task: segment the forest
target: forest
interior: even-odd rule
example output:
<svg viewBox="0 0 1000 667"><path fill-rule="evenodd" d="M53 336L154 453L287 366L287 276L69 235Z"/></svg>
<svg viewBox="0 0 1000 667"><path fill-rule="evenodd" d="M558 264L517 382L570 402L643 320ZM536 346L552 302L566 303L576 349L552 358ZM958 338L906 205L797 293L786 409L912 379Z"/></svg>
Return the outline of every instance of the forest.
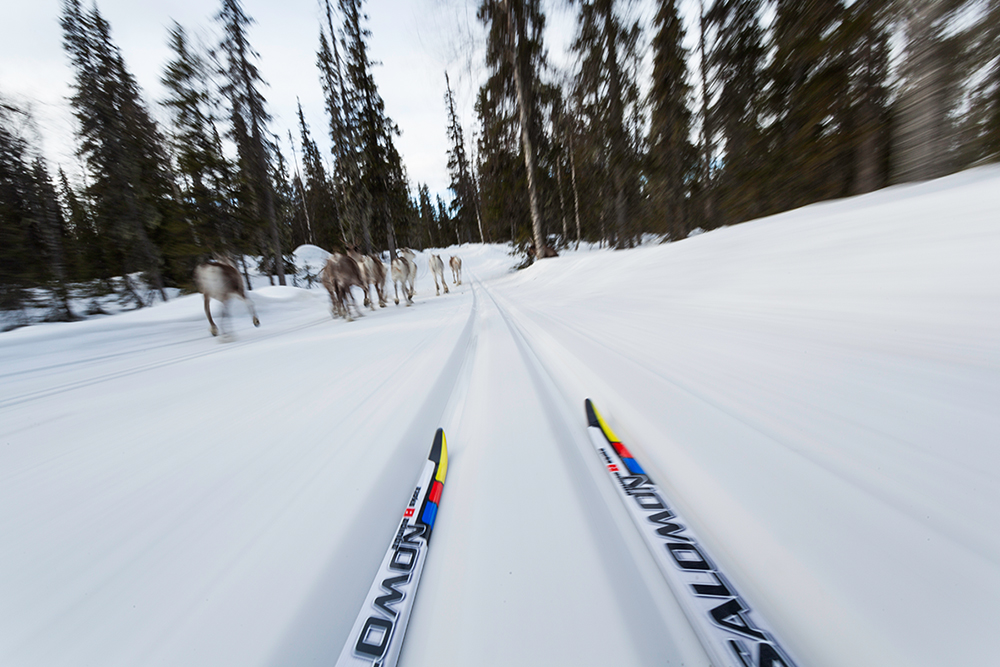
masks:
<svg viewBox="0 0 1000 667"><path fill-rule="evenodd" d="M127 307L142 307L191 287L192 270L202 259L220 255L285 285L293 249L308 242L332 251L350 246L394 257L398 247L426 248L471 242L510 243L514 252L586 241L631 248L647 233L666 241L819 202L951 173L1000 158L1000 3L996 0L706 0L696 4L695 35L687 35L677 0L657 0L648 26L635 19L624 0L566 0L577 15L570 72L552 66L545 41L546 5L539 0L477 0L477 17L484 36L486 77L477 91L475 128L463 128L448 75L443 76L442 116L449 142L446 158L451 181L447 198L410 179L393 139L400 133L379 95L364 0L325 0L314 64L324 94L327 128L310 128L299 108L299 156L286 156L270 127L266 89L253 43L253 20L239 0L222 0L213 24L217 43L205 45L176 23L165 36L173 57L163 64L161 81L170 93L154 114L97 5L63 0L59 24L72 82L77 151L87 176L78 183L48 163L29 131L30 111L0 93L0 311L42 309L50 322L101 312L96 298L86 313L70 302L114 293ZM329 133L332 154L321 154L315 132Z"/></svg>

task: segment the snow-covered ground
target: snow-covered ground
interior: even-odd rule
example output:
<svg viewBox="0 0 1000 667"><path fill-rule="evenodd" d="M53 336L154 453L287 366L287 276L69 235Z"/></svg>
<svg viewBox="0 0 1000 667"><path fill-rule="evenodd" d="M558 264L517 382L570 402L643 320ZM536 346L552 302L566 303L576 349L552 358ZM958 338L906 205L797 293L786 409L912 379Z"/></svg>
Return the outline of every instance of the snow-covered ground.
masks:
<svg viewBox="0 0 1000 667"><path fill-rule="evenodd" d="M414 307L388 306L350 323L331 319L324 290L260 286L252 293L263 325L255 330L241 304L232 305L233 342L211 338L198 295L96 321L32 326L0 334L0 666L329 665L335 662L410 493L437 426L448 433L450 462L442 505L401 660L401 665L707 665L707 659L619 500L587 437L583 400L589 396L690 523L723 569L804 666L996 664L1000 581L1000 170L993 168L812 207L663 245L624 251L570 252L517 273L504 247L469 245L441 251L464 258L465 282L438 297L423 253Z"/></svg>

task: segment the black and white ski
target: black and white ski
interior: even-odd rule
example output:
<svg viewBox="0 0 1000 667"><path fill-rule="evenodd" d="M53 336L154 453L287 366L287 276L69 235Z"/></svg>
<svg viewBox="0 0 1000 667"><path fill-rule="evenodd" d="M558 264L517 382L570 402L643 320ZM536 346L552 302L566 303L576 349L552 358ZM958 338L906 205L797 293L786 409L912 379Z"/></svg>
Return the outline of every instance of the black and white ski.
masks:
<svg viewBox="0 0 1000 667"><path fill-rule="evenodd" d="M693 532L670 505L664 495L602 418L588 398L585 405L591 439L629 512L711 659L713 667L792 667L796 665L765 622L747 603L707 553Z"/></svg>
<svg viewBox="0 0 1000 667"><path fill-rule="evenodd" d="M422 571L444 484L448 463L446 439L442 429L438 428L427 460L422 470L416 487L404 511L401 521L337 662L337 667L367 666L394 667L398 659Z"/></svg>

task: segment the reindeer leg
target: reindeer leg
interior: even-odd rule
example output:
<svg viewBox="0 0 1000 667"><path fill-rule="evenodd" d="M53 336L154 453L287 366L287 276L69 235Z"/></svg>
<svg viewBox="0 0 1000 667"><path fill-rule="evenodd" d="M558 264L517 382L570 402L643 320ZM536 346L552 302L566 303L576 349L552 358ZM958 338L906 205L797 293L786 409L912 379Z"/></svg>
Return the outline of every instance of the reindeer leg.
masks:
<svg viewBox="0 0 1000 667"><path fill-rule="evenodd" d="M252 316L252 320L255 327L260 327L260 322L256 313L255 308L251 300L245 296L241 297L247 307L249 312Z"/></svg>
<svg viewBox="0 0 1000 667"><path fill-rule="evenodd" d="M212 318L210 307L210 298L208 294L204 294L204 307L210 326L210 331L213 336L217 336L219 333L218 327L217 327Z"/></svg>

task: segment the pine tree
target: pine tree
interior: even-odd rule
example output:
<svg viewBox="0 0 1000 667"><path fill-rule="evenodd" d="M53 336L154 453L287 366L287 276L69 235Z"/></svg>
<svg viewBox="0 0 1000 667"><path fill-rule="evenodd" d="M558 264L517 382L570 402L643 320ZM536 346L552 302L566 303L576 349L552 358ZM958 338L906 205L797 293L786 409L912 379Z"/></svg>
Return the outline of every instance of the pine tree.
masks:
<svg viewBox="0 0 1000 667"><path fill-rule="evenodd" d="M177 172L181 182L179 190L180 204L186 219L192 230L194 245L185 259L192 271L198 255L207 251L217 255L235 253L236 230L232 228L235 221L230 209L233 167L224 155L216 126L215 109L218 103L213 97L210 69L205 56L192 44L185 30L175 23L169 33L169 44L174 57L167 65L161 80L169 95L162 103L171 113L172 126L171 141Z"/></svg>
<svg viewBox="0 0 1000 667"><path fill-rule="evenodd" d="M244 11L240 0L222 0L222 8L216 18L223 26L224 36L219 48L226 58L221 73L225 81L222 90L230 105L230 136L236 144L240 160L239 167L242 181L255 206L254 214L244 209L244 216L260 220L269 232L271 258L281 286L286 284L279 221L276 211L274 185L271 179L273 156L277 148L269 139L267 127L270 117L266 110L266 103L259 89L264 83L254 62L259 56L250 46L247 29L254 22Z"/></svg>
<svg viewBox="0 0 1000 667"><path fill-rule="evenodd" d="M989 0L980 20L970 30L970 37L965 50L973 80L977 80L970 93L970 107L965 124L966 148L963 163L975 164L981 161L1000 161L1000 0Z"/></svg>
<svg viewBox="0 0 1000 667"><path fill-rule="evenodd" d="M655 229L666 231L674 239L685 237L690 230L687 218L687 201L690 195L689 188L694 172L694 148L690 142L691 126L691 113L689 109L690 87L687 81L686 50L683 45L684 30L675 0L661 0L654 18L653 57L653 81L649 96L650 118L648 168L648 179Z"/></svg>
<svg viewBox="0 0 1000 667"><path fill-rule="evenodd" d="M70 184L64 171L60 168L58 174L59 189L58 194L65 216L69 240L67 261L69 278L74 281L89 281L100 277L99 268L101 264L100 255L102 251L92 219L82 197Z"/></svg>
<svg viewBox="0 0 1000 667"><path fill-rule="evenodd" d="M340 232L335 195L332 182L328 176L320 151L312 137L300 105L298 110L300 139L302 148L303 174L305 201L316 243L325 248L343 248L343 241Z"/></svg>
<svg viewBox="0 0 1000 667"><path fill-rule="evenodd" d="M54 297L47 321L72 321L77 319L70 306L65 247L66 237L66 222L59 204L58 197L45 163L39 156L33 160L31 173L33 184L31 202L32 213L37 227L40 240L40 258L44 269L38 273L47 276Z"/></svg>
<svg viewBox="0 0 1000 667"><path fill-rule="evenodd" d="M448 151L448 168L451 175L450 188L454 195L451 207L458 231L457 243L472 242L473 230L477 228L480 242L485 242L479 210L478 194L476 190L466 152L463 131L458 117L448 75L445 71L446 87L445 103L447 108L448 120L447 134L451 145Z"/></svg>
<svg viewBox="0 0 1000 667"><path fill-rule="evenodd" d="M516 109L521 151L524 163L533 242L540 249L545 243L538 169L539 141L541 133L541 120L538 108L539 74L544 64L544 52L542 41L545 19L539 0L482 0L477 16L487 29L486 61L491 71L490 80L484 85L485 99L480 98L481 118L485 113L487 122L502 122L506 105ZM488 130L491 135L502 134L502 127L484 128L484 136ZM508 169L499 178L509 177L513 172ZM491 148L492 137L484 142L484 146ZM505 159L498 152L495 156L499 162Z"/></svg>
<svg viewBox="0 0 1000 667"><path fill-rule="evenodd" d="M171 202L173 188L163 139L142 101L138 85L127 69L119 50L111 40L110 27L96 7L84 15L78 0L64 0L62 22L65 47L75 71L74 93L71 101L79 126L80 154L84 157L92 177L87 194L93 203L94 217L101 235L109 242L106 257L115 267L105 267L105 271L119 270L126 287L137 305L144 305L144 300L128 276L139 269L147 274L162 298L166 300L159 251L151 238L154 233L164 242L171 242L176 233L176 215Z"/></svg>
<svg viewBox="0 0 1000 667"><path fill-rule="evenodd" d="M321 27L320 34L320 48L316 55L329 123L329 131L333 161L333 199L340 236L340 244L357 244L357 237L364 234L362 230L362 218L366 220L370 207L370 196L365 189L360 177L361 168L357 147L356 124L352 118L353 108L349 103L333 20L333 11L329 0L325 0L326 33Z"/></svg>
<svg viewBox="0 0 1000 667"><path fill-rule="evenodd" d="M708 60L717 94L710 112L719 135L721 151L721 169L717 175L715 189L720 224L732 224L756 217L763 212L768 190L763 130L764 108L764 74L766 51L763 28L761 24L763 0L716 0L704 17L715 34L714 46Z"/></svg>
<svg viewBox="0 0 1000 667"><path fill-rule="evenodd" d="M496 87L500 80L495 75L481 87L477 97L476 110L481 129L478 144L481 208L485 234L491 238L509 238L515 245L519 240L519 230L526 230L524 238L533 238L532 220L528 199L524 195L528 190L524 161L520 149L520 139L515 118Z"/></svg>
<svg viewBox="0 0 1000 667"><path fill-rule="evenodd" d="M577 36L572 48L580 57L580 69L575 78L574 95L578 101L585 126L585 135L594 156L602 163L596 167L604 173L610 188L607 199L611 202L614 223L611 235L617 247L633 246L639 234L634 211L629 212L629 203L638 201L638 148L628 122L638 114L639 92L633 75L639 32L638 23L626 26L617 11L614 0L581 0Z"/></svg>
<svg viewBox="0 0 1000 667"><path fill-rule="evenodd" d="M775 194L770 211L783 210L847 194L850 182L852 151L846 136L849 131L849 77L841 42L840 24L844 17L844 4L839 0L818 0L808 3L791 0L777 0L773 30L775 51L771 74L771 112L774 116L769 151L772 177L769 186Z"/></svg>
<svg viewBox="0 0 1000 667"><path fill-rule="evenodd" d="M405 173L392 137L399 135L399 128L385 115L384 104L372 74L367 42L370 32L361 24L368 19L362 11L362 0L338 0L344 19L344 71L341 103L346 112L343 117L346 136L353 142L347 146L346 160L358 166L349 168L357 173L358 181L346 184L352 190L348 195L358 203L365 252L371 252L374 241L389 248L390 256L395 257L397 233L404 234L412 223L412 210ZM373 238L373 220L383 223L378 235Z"/></svg>
<svg viewBox="0 0 1000 667"><path fill-rule="evenodd" d="M893 180L900 182L931 179L950 173L954 166L954 131L951 115L960 100L961 88L957 65L964 35L953 33L952 19L966 4L966 0L910 0L901 4L906 36L905 55L902 70L903 82L897 102L898 122L895 126Z"/></svg>
<svg viewBox="0 0 1000 667"><path fill-rule="evenodd" d="M31 214L29 201L32 194L33 184L29 178L28 147L26 140L15 131L14 116L25 113L18 108L0 100L0 178L0 310L12 311L21 309L29 299L28 288L34 284L33 276L32 245L30 235Z"/></svg>
<svg viewBox="0 0 1000 667"><path fill-rule="evenodd" d="M890 93L888 85L889 76L890 6L880 0L857 0L847 11L844 27L844 38L850 65L852 122L850 139L855 154L852 192L859 195L885 186L888 176L886 165L889 140L890 115L889 104Z"/></svg>

